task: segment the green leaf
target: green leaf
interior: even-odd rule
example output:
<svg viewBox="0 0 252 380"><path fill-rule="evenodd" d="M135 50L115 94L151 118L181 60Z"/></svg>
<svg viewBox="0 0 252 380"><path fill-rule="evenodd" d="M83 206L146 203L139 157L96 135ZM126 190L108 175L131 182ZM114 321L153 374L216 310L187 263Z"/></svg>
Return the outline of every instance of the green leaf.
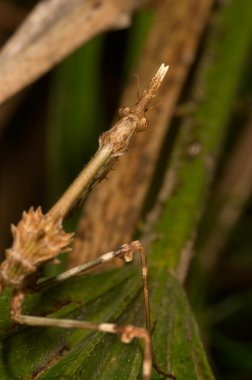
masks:
<svg viewBox="0 0 252 380"><path fill-rule="evenodd" d="M118 337L88 330L34 327L18 327L1 320L2 331L0 369L0 378L5 379L63 379L136 379L141 370L142 362L142 352L141 343L136 340L127 345L120 342ZM102 322L112 321L123 325L128 323L143 326L144 322L143 293L140 270L132 266L99 274L80 277L40 293L29 296L25 305L25 314L49 315L55 318L69 318ZM158 361L163 368L176 374L177 379L213 379L212 375L207 362L196 325L184 292L177 280L167 273L153 268L151 272L151 284L152 314L154 325L154 346ZM6 307L8 292L3 294L0 305L1 309ZM158 375L153 370L153 379L159 379Z"/></svg>

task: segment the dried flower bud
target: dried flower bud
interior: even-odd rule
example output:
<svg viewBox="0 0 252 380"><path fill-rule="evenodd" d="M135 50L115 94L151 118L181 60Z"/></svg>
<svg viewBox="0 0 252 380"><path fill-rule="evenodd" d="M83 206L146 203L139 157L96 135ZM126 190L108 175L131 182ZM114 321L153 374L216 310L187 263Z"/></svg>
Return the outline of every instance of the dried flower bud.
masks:
<svg viewBox="0 0 252 380"><path fill-rule="evenodd" d="M62 227L62 218L53 216L50 213L43 215L40 206L36 211L32 207L28 212L23 212L22 218L17 226L12 225L11 229L14 240L11 248L6 251L6 258L0 267L0 281L3 286L10 286L18 289L35 281L34 274L36 276L37 268L44 263L54 259L59 253L69 250L69 245L72 240L73 234L65 233Z"/></svg>

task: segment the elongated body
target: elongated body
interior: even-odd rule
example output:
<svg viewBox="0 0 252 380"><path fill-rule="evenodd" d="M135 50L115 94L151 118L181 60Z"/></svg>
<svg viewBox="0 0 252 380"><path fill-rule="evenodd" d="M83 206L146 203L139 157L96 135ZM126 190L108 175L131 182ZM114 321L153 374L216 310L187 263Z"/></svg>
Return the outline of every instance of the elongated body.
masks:
<svg viewBox="0 0 252 380"><path fill-rule="evenodd" d="M149 105L161 84L168 69L163 63L151 81L148 88L132 108L120 108L120 119L111 129L101 135L99 142L99 149L92 159L48 213L43 214L40 207L35 211L32 207L28 213L24 212L21 220L16 227L12 225L12 232L14 240L11 248L6 251L6 257L0 267L0 290L9 287L13 289L11 304L11 316L13 320L21 324L37 326L53 326L67 328L85 328L117 334L123 342L127 343L136 337L144 340L144 353L143 374L144 380L150 380L152 357L151 332L148 286L147 277L148 273L146 255L142 244L138 241L123 245L116 250L108 253L93 261L59 276L49 282L58 282L84 272L86 269L117 257L123 258L127 261L131 261L134 252L139 252L141 256L146 318L146 329L134 326L119 326L109 323L98 324L86 321L80 321L56 319L24 315L22 313L22 305L27 291L35 287L40 267L48 261L55 261L58 254L69 249L74 234L65 233L62 226L62 221L71 210L75 204L89 192L95 184L102 180L111 167L116 159L127 151L132 136L137 132L145 130L148 126L145 115ZM153 364L159 373L171 378L175 376L161 372L155 362Z"/></svg>

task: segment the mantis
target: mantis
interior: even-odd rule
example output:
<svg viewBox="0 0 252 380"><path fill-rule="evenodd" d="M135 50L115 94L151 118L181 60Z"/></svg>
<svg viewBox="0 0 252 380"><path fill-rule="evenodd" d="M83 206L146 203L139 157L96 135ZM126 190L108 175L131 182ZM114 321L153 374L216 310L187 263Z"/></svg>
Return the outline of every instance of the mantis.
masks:
<svg viewBox="0 0 252 380"><path fill-rule="evenodd" d="M65 232L62 226L62 222L79 200L85 198L95 185L102 180L120 156L126 152L134 134L147 129L148 125L145 114L151 101L155 96L168 70L168 66L162 64L157 72L150 82L149 86L138 99L135 105L129 108L125 107L119 109L120 120L109 130L101 135L99 139L99 149L95 155L57 202L45 215L40 208L36 209L32 208L27 212L23 212L22 219L16 226L12 225L13 244L11 248L6 251L6 257L0 267L0 291L7 287L12 288L11 305L11 319L21 325L38 326L51 326L65 328L85 328L115 334L119 336L122 342L129 343L135 338L141 339L144 343L143 380L150 380L152 365L161 374L172 379L176 378L171 374L167 374L160 370L155 360L152 349L148 278L148 272L147 259L144 247L138 240L123 245L114 251L109 252L89 262L67 271L51 279L46 280L37 285L40 267L48 262L56 262L59 254L70 249L74 234ZM131 325L121 326L111 323L95 323L87 321L79 321L67 319L58 319L28 315L23 314L22 307L26 294L32 290L38 290L53 283L58 283L80 274L93 267L118 257L122 258L127 262L132 261L135 252L140 254L141 260L146 319L146 328L139 327Z"/></svg>

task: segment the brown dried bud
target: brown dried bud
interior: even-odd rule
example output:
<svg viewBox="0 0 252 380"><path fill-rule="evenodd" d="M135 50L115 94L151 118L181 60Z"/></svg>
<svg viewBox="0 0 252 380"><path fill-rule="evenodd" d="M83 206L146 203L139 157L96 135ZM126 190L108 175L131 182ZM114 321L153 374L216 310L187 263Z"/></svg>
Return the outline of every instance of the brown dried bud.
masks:
<svg viewBox="0 0 252 380"><path fill-rule="evenodd" d="M0 267L0 281L3 286L9 286L17 289L36 281L35 275L38 267L44 263L54 259L59 253L69 250L69 245L72 240L73 234L65 233L62 227L62 218L53 216L50 213L43 215L40 206L36 211L32 207L28 212L23 212L22 218L16 227L12 224L11 229L14 240L12 247L6 251L6 258Z"/></svg>

